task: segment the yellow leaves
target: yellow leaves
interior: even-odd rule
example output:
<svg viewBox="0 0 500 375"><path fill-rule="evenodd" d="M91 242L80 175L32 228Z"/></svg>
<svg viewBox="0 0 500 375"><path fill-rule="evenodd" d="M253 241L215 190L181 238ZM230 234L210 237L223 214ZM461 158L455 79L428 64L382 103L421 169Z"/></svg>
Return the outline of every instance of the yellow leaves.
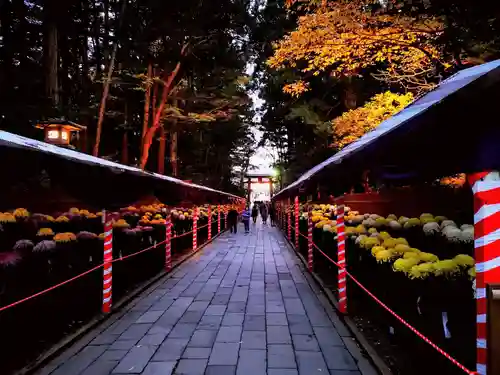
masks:
<svg viewBox="0 0 500 375"><path fill-rule="evenodd" d="M420 21L406 17L364 12L359 2L336 2L325 9L319 8L314 12L299 18L298 28L273 45L275 54L267 60L268 66L275 69L302 67L301 72L316 75L329 71L334 76L352 75L365 68L384 63L385 71L390 76L382 75L380 79L392 82L399 80L403 83L429 71L436 61L442 60L441 52L433 42L442 27L440 20L433 19ZM285 92L297 97L301 91L286 86ZM408 74L412 78L405 78Z"/></svg>
<svg viewBox="0 0 500 375"><path fill-rule="evenodd" d="M409 93L404 95L396 94L388 91L384 93L376 95L362 107L345 112L340 116L333 120L332 124L335 137L334 147L342 148L356 140L367 132L376 128L379 124L395 114L412 102L413 98L413 94Z"/></svg>

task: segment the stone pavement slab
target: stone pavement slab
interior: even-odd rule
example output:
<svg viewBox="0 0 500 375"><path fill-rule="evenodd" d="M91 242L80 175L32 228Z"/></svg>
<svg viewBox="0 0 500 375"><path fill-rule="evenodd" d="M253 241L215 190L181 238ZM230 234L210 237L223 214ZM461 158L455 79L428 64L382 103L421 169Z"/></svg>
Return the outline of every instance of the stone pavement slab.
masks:
<svg viewBox="0 0 500 375"><path fill-rule="evenodd" d="M78 342L40 371L38 375L119 375L130 374L153 375L345 375L372 375L376 372L362 355L333 309L322 300L322 296L310 282L302 265L276 229L259 224L252 226L249 236L242 233L235 235L225 234L202 250L199 255L188 260L174 271L171 276L160 281L142 295L113 323L105 323L82 342Z"/></svg>

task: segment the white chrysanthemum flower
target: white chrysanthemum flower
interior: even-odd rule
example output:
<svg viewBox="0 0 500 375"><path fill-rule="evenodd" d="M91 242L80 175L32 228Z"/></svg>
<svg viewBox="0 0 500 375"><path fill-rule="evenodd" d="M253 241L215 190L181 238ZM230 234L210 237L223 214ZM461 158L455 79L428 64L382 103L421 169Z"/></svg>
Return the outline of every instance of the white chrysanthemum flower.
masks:
<svg viewBox="0 0 500 375"><path fill-rule="evenodd" d="M365 219L368 219L370 216L370 214L368 213L366 213L363 215Z"/></svg>
<svg viewBox="0 0 500 375"><path fill-rule="evenodd" d="M330 231L332 227L330 226L332 225L325 224L323 227L323 231L326 232Z"/></svg>
<svg viewBox="0 0 500 375"><path fill-rule="evenodd" d="M374 220L375 220L381 217L380 215L375 214L371 214L369 217Z"/></svg>
<svg viewBox="0 0 500 375"><path fill-rule="evenodd" d="M376 225L376 221L370 217L371 218L368 218L362 221L362 224L366 227L372 227Z"/></svg>
<svg viewBox="0 0 500 375"><path fill-rule="evenodd" d="M364 219L365 219L364 215L357 215L351 220L353 224L357 225L361 224Z"/></svg>
<svg viewBox="0 0 500 375"><path fill-rule="evenodd" d="M460 242L462 237L462 232L461 230L457 228L452 226L448 226L443 229L442 232L450 242Z"/></svg>
<svg viewBox="0 0 500 375"><path fill-rule="evenodd" d="M467 229L472 228L473 230L474 226L470 224L463 224L460 228L462 231Z"/></svg>
<svg viewBox="0 0 500 375"><path fill-rule="evenodd" d="M370 237L378 237L379 235L379 233L377 232L373 233L371 233Z"/></svg>
<svg viewBox="0 0 500 375"><path fill-rule="evenodd" d="M471 227L467 227L461 231L461 241L467 243L472 243L474 240L474 227L470 226Z"/></svg>
<svg viewBox="0 0 500 375"><path fill-rule="evenodd" d="M389 225L390 228L394 230L398 230L402 228L402 225L397 221L394 220L390 221L388 225Z"/></svg>
<svg viewBox="0 0 500 375"><path fill-rule="evenodd" d="M457 227L456 223L452 220L444 220L441 224L441 229L443 229L448 226Z"/></svg>
<svg viewBox="0 0 500 375"><path fill-rule="evenodd" d="M423 230L426 236L427 235L433 235L439 232L440 230L439 224L435 222L430 222L425 224L424 223Z"/></svg>

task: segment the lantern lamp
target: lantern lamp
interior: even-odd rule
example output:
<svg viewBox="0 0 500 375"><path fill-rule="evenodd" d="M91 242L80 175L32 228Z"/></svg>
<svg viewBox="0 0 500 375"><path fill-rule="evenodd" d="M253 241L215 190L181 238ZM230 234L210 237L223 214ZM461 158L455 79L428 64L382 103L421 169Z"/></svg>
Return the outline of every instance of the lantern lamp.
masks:
<svg viewBox="0 0 500 375"><path fill-rule="evenodd" d="M71 144L72 139L74 138L78 139L79 134L82 130L85 131L86 127L75 123L70 121L59 119L51 119L53 120L43 121L36 124L35 127L39 129L43 129L45 133L45 142L59 146L70 148L74 149L76 147Z"/></svg>

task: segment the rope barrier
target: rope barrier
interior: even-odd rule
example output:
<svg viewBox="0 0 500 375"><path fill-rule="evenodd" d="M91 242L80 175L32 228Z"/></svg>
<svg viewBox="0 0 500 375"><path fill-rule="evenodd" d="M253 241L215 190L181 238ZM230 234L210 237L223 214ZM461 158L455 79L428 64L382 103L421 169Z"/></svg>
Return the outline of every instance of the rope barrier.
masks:
<svg viewBox="0 0 500 375"><path fill-rule="evenodd" d="M0 308L0 312L4 311L11 308L54 290L76 280L85 276L95 271L104 267L105 263L102 263L71 278L50 287L46 289L24 298L4 306ZM111 260L111 263L113 263L124 260L148 251L156 248L166 243L167 239L149 247L141 250L137 252ZM174 236L170 239L178 238L194 232L190 231L179 236ZM207 224L197 229L200 229L208 226L210 224ZM202 246L211 241L208 239ZM212 224L216 222L216 220L211 223Z"/></svg>
<svg viewBox="0 0 500 375"><path fill-rule="evenodd" d="M398 320L409 329L433 348L441 354L455 365L466 373L470 375L478 375L477 371L472 371L468 369L449 354L440 348L424 335L391 309L363 285L351 274L347 270L344 266L340 265L332 259L325 253L313 242L313 247L318 251L328 260L340 269L344 270L346 275L375 301ZM307 238L305 235L299 232L302 237Z"/></svg>

